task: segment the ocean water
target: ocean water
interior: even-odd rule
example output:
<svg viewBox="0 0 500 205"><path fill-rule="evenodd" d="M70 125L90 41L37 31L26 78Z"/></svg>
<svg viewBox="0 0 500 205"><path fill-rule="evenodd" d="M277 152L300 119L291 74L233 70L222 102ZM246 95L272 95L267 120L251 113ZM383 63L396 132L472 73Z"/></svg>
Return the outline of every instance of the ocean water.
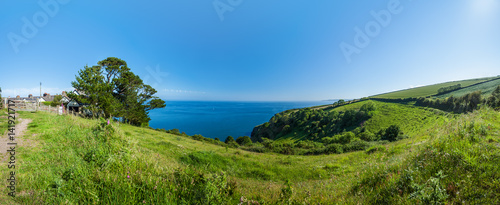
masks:
<svg viewBox="0 0 500 205"><path fill-rule="evenodd" d="M224 102L182 101L166 101L166 107L161 109L157 109L150 111L149 115L151 119L149 125L153 128L163 128L168 130L176 128L189 135L199 134L209 138L218 138L223 141L229 136L233 136L235 139L240 136L250 136L254 127L270 120L274 114L287 110L297 108L301 108L334 103L329 101L291 102Z"/></svg>

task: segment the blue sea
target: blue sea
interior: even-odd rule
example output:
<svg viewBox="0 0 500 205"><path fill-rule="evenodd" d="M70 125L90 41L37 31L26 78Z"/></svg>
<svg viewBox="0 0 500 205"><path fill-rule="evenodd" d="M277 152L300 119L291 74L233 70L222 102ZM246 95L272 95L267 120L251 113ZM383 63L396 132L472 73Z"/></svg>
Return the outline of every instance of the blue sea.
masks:
<svg viewBox="0 0 500 205"><path fill-rule="evenodd" d="M254 127L270 120L275 114L289 109L309 107L319 105L324 105L334 103L329 101L291 102L229 102L197 101L166 101L166 107L161 109L153 109L149 114L151 120L149 124L151 128L163 128L168 130L176 128L189 135L199 134L209 138L217 138L224 140L229 136L236 138L240 136L250 136Z"/></svg>

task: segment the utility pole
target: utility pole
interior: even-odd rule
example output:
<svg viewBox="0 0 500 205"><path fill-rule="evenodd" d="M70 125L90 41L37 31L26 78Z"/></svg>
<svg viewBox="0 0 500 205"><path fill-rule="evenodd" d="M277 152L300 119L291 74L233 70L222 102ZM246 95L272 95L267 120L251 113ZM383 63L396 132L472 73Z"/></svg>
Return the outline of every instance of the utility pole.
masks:
<svg viewBox="0 0 500 205"><path fill-rule="evenodd" d="M42 98L41 92L41 88L42 84L40 81L40 93L37 105L38 105L38 107L42 106L40 105L41 101L41 96Z"/></svg>

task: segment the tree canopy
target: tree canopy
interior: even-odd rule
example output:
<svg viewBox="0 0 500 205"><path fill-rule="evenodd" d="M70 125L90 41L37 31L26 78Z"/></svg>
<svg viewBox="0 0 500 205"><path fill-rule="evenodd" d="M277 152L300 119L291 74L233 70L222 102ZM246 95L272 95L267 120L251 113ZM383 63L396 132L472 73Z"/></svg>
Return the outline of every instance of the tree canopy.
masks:
<svg viewBox="0 0 500 205"><path fill-rule="evenodd" d="M165 107L165 102L154 95L157 91L149 85L143 83L139 76L135 75L127 65L125 61L115 57L110 57L97 63L99 64L92 67L86 66L79 71L75 81L71 83L73 87L83 94L79 95L67 92L69 97L81 103L86 104L88 109L95 114L101 114L107 117L122 117L125 122L135 125L144 125L148 123L150 119L148 115L149 111L153 109Z"/></svg>

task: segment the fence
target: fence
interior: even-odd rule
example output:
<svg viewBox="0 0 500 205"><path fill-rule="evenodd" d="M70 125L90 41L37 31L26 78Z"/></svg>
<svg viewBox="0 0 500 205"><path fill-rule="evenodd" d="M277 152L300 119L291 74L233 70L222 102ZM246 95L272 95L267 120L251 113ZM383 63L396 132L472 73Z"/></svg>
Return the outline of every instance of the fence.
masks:
<svg viewBox="0 0 500 205"><path fill-rule="evenodd" d="M14 106L10 106L17 111L28 111L32 112L43 111L50 112L58 114L69 114L76 115L80 113L72 111L71 111L59 105L58 106L54 106L46 105L32 101L15 100L11 100L11 102L14 102Z"/></svg>
<svg viewBox="0 0 500 205"><path fill-rule="evenodd" d="M49 106L41 104L38 108L39 111L43 111L50 112L58 114L67 114L76 115L80 114L79 112L75 112L71 110L67 110L69 109L63 107L62 110L60 105L56 106Z"/></svg>

